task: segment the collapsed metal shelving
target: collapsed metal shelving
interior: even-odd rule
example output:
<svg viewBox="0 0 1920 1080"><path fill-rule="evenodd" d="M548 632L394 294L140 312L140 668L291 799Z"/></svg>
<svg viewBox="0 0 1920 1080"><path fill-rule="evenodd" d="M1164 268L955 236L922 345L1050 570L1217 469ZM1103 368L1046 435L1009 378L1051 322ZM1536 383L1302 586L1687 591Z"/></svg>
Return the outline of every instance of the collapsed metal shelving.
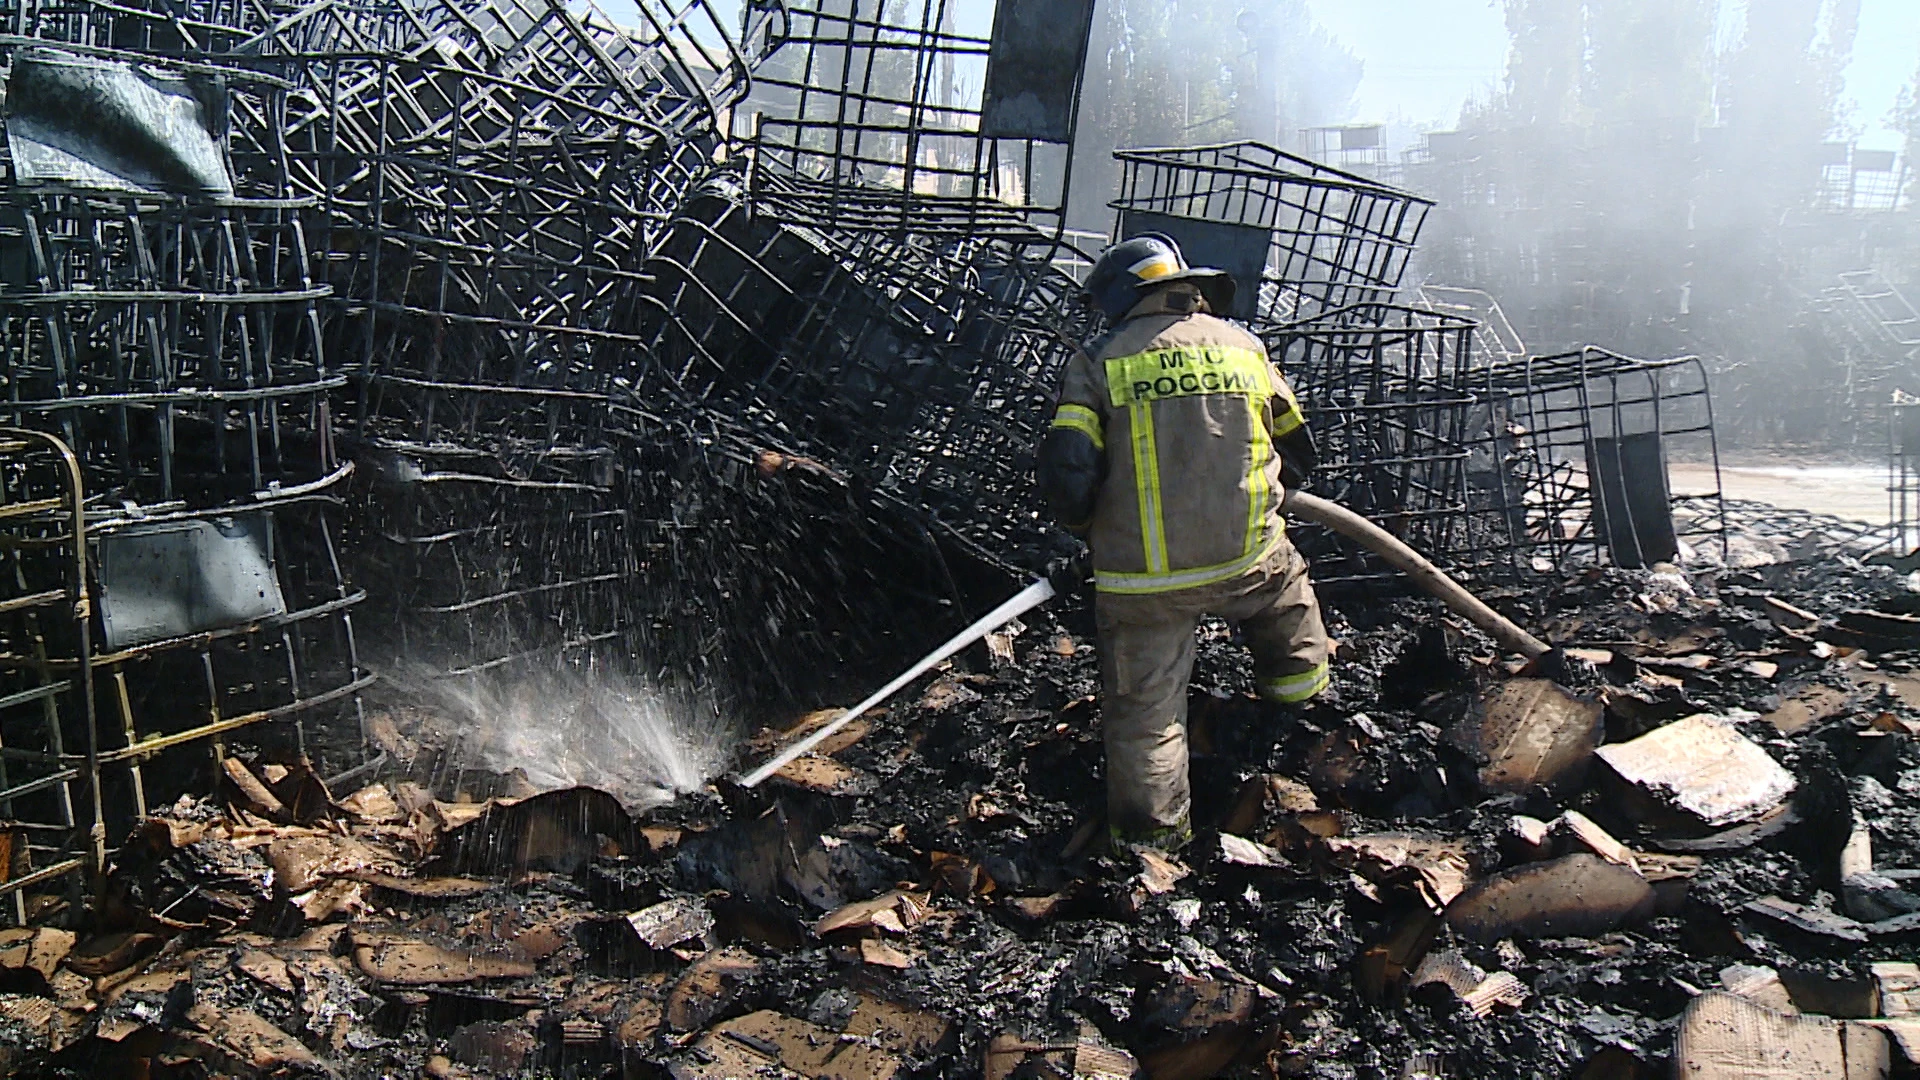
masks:
<svg viewBox="0 0 1920 1080"><path fill-rule="evenodd" d="M1471 319L1415 307L1375 303L1335 309L1263 334L1270 355L1295 390L1323 460L1312 481L1313 490L1376 520L1422 552L1453 551L1466 524L1470 395L1466 390L1477 326ZM1318 526L1295 524L1291 530L1322 584L1394 578L1395 572L1375 555Z"/></svg>
<svg viewBox="0 0 1920 1080"><path fill-rule="evenodd" d="M1456 565L1489 577L1518 577L1603 561L1629 569L1681 560L1686 551L1726 559L1726 509L1719 478L1719 457L1708 374L1697 356L1645 361L1589 345L1577 351L1491 366L1475 374L1471 387L1484 408L1472 452L1473 526L1447 558ZM1709 467L1711 480L1697 490L1675 490L1668 466L1675 459Z"/></svg>
<svg viewBox="0 0 1920 1080"><path fill-rule="evenodd" d="M1122 165L1119 196L1114 200L1117 238L1151 231L1167 234L1193 253L1205 252L1207 262L1231 272L1242 287L1232 314L1260 327L1274 327L1359 304L1389 301L1399 285L1432 201L1250 140L1199 147L1122 149L1114 155Z"/></svg>
<svg viewBox="0 0 1920 1080"><path fill-rule="evenodd" d="M268 150L241 172L227 153L230 131L249 127L254 147L272 146L274 125L247 119L278 115L288 85L273 75L206 62L126 55L119 47L148 17L101 4L72 3L21 12L13 28L32 32L0 40L7 76L7 158L0 180L0 345L7 390L0 412L8 424L55 436L73 452L86 509L67 534L81 536L95 603L84 633L16 623L4 650L6 679L44 687L50 677L87 687L61 703L67 745L85 745L98 845L119 841L130 821L184 792L212 788L231 739L335 769L359 760L356 694L371 681L360 662L350 611L363 596L345 586L337 542L341 496L352 470L334 446L330 398L345 382L326 362L319 308L330 292L316 276L300 217L312 204L290 193ZM72 589L70 572L37 584L22 564L15 582L28 593ZM41 521L7 522L13 544L44 544Z"/></svg>

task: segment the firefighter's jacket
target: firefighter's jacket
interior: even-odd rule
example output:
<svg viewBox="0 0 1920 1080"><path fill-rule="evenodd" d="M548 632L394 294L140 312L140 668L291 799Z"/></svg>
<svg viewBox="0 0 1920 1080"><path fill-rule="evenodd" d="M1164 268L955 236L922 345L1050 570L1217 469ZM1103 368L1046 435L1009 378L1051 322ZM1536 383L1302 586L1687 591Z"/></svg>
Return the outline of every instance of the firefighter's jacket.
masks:
<svg viewBox="0 0 1920 1080"><path fill-rule="evenodd" d="M1059 519L1089 543L1097 591L1112 594L1159 594L1228 580L1251 569L1286 542L1282 514L1282 461L1275 440L1307 439L1298 403L1255 336L1204 311L1196 289L1176 286L1150 293L1120 324L1076 354L1067 368L1040 463L1042 488Z"/></svg>

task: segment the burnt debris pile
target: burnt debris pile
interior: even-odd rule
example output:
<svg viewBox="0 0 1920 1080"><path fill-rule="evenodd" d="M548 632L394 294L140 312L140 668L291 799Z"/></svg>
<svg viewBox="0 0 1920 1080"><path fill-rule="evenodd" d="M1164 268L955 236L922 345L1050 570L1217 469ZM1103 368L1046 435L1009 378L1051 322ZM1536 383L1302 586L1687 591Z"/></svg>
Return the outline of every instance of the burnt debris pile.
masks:
<svg viewBox="0 0 1920 1080"><path fill-rule="evenodd" d="M1531 357L1490 295L1403 285L1431 200L1256 143L1120 150L1114 233L1163 232L1240 282L1235 310L1282 366L1321 442L1314 490L1369 516L1564 649L1530 668L1398 587L1388 566L1330 534L1299 528L1340 637L1339 703L1287 720L1256 703L1230 626L1207 626L1191 711L1200 839L1177 859L1104 847L1097 664L1081 606L1011 624L750 791L715 774L799 736L998 600L1073 543L1046 520L1032 472L1060 369L1099 325L1077 290L1096 240L1064 229L1090 0L640 0L610 12L563 0L25 0L0 13L5 145L0 166L0 923L0 1071L31 1075L1108 1076L1556 1076L1739 1075L1754 1047L1790 1047L1814 1075L1890 1075L1918 1053L1920 691L1913 565L1868 556L1909 536L1722 499L1709 380L1696 359L1639 360L1598 347ZM1894 405L1895 492L1915 497L1910 408ZM1669 461L1706 465L1707 489L1670 483Z"/></svg>
<svg viewBox="0 0 1920 1080"><path fill-rule="evenodd" d="M1409 599L1336 609L1340 705L1285 722L1254 700L1228 627L1207 626L1191 702L1199 836L1179 857L1106 850L1099 825L1101 755L1093 648L1052 622L1006 628L887 712L855 723L751 792L729 786L640 813L589 787L532 792L523 773L471 771L431 784L424 753L377 710L369 728L403 767L349 792L259 756L231 757L217 795L183 799L148 819L118 854L103 895L110 934L79 940L58 928L6 931L8 1053L44 1071L154 1066L291 1075L830 1076L1546 1076L1765 1075L1784 1044L1830 1075L1899 1076L1919 1063L1912 950L1920 929L1920 761L1912 590L1899 569L1856 559L1871 542L1812 519L1773 520L1735 508L1730 537L1742 568L1696 572L1595 569L1554 578L1524 613L1570 646L1554 671L1521 671L1478 634ZM759 757L834 716L827 710L748 740Z"/></svg>

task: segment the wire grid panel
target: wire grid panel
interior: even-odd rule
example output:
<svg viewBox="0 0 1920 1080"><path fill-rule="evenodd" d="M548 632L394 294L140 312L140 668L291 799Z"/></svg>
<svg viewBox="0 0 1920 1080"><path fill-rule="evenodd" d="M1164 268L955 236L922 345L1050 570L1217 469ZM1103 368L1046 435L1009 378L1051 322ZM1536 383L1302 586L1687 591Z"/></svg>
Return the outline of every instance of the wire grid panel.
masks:
<svg viewBox="0 0 1920 1080"><path fill-rule="evenodd" d="M18 925L80 914L81 873L91 864L88 830L94 819L88 772L94 746L85 686L77 659L88 650L84 613L87 607L83 538L75 529L83 520L82 497L68 454L56 441L32 432L0 431L0 622L0 902L0 920Z"/></svg>
<svg viewBox="0 0 1920 1080"><path fill-rule="evenodd" d="M479 446L398 439L368 439L353 448L367 475L355 494L351 543L353 576L376 596L369 610L381 656L432 666L452 678L517 663L610 648L630 623L625 614L632 570L628 536L629 507L617 494L613 452L607 440L606 399L588 395L547 395L540 408L555 437ZM524 403L494 401L500 394L477 395L472 408L500 407L527 414Z"/></svg>
<svg viewBox="0 0 1920 1080"><path fill-rule="evenodd" d="M1377 521L1421 552L1435 557L1454 548L1467 523L1467 423L1471 399L1465 388L1477 325L1469 319L1421 308L1367 303L1339 309L1264 334L1270 354L1295 391L1321 454L1313 489ZM1312 560L1317 582L1393 580L1396 573L1371 553L1317 526L1295 525L1295 540Z"/></svg>
<svg viewBox="0 0 1920 1080"><path fill-rule="evenodd" d="M1895 391L1891 399L1889 434L1889 519L1897 554L1905 554L1920 546L1920 399L1901 391Z"/></svg>
<svg viewBox="0 0 1920 1080"><path fill-rule="evenodd" d="M1253 246L1251 266L1229 266L1242 289L1255 292L1239 313L1259 325L1276 326L1354 304L1389 299L1399 285L1432 201L1252 141L1198 147L1123 149L1114 153L1122 168L1115 234L1165 230L1181 241L1190 262L1209 265L1210 247L1238 247L1245 242L1226 239L1238 232L1267 234L1265 243ZM1205 228L1207 224L1235 227L1233 232Z"/></svg>
<svg viewBox="0 0 1920 1080"><path fill-rule="evenodd" d="M751 710L767 701L814 699L848 680L883 680L897 670L900 656L923 654L956 631L966 615L997 603L1010 588L1006 576L905 507L814 460L773 449L764 435L715 412L668 421L632 412L619 436L624 504L646 509L633 517L635 637L657 683L685 682L724 703Z"/></svg>
<svg viewBox="0 0 1920 1080"><path fill-rule="evenodd" d="M1093 5L1087 0L1001 0L988 6L953 0L789 0L775 50L756 72L754 92L742 106L744 136L762 168L825 185L826 206L876 190L894 193L882 205L902 213L921 197L956 199L974 207L1018 206L1058 224L1065 198L1080 73L1083 68Z"/></svg>
<svg viewBox="0 0 1920 1080"><path fill-rule="evenodd" d="M776 449L811 457L963 537L1003 565L1044 540L1031 460L1050 416L1052 388L1088 324L1073 281L1049 263L1050 241L1031 229L975 237L793 227L786 204L746 200L738 189L715 186L691 201L648 270L661 283L659 328L648 344L653 364L630 393L635 408L659 416L674 408L727 415Z"/></svg>
<svg viewBox="0 0 1920 1080"><path fill-rule="evenodd" d="M247 198L248 184L233 183L229 194L139 192L108 168L66 184L35 178L10 154L0 188L0 229L8 233L0 285L0 343L9 391L0 411L18 425L56 434L72 446L85 475L87 556L99 583L96 619L78 645L45 662L56 677L92 683L98 692L84 703L101 719L93 787L108 839L117 839L156 795L209 789L228 740L241 737L284 757L343 765L361 752L359 725L329 726L330 742L308 740L308 720L352 712L366 677L360 668L349 612L356 600L340 576L333 494L352 470L335 454L328 397L342 382L326 364L317 310L328 289L316 283L295 199ZM199 119L181 140L218 139L212 168L223 173L236 96L222 88L257 80L249 71L193 61L154 61L137 71L92 43L61 42L66 75L191 89ZM137 108L116 112L110 95L73 111L79 123L66 147L80 163L120 165L103 135L140 121ZM179 760L150 791L142 766L158 755ZM48 54L20 48L11 55L15 78ZM63 29L107 34L92 12ZM181 149L162 140L143 144L163 163ZM22 145L21 110L9 113L9 147ZM283 179L259 182L258 190L284 189Z"/></svg>
<svg viewBox="0 0 1920 1080"><path fill-rule="evenodd" d="M1476 394L1487 406L1475 453L1482 495L1476 502L1478 525L1457 559L1479 562L1482 572L1507 576L1556 572L1574 564L1606 562L1633 569L1683 559L1690 553L1726 558L1726 521L1709 378L1701 361L1693 356L1647 362L1588 345L1582 350L1487 368L1475 378ZM1674 487L1667 466L1673 459L1709 467L1709 478L1688 491Z"/></svg>
<svg viewBox="0 0 1920 1080"><path fill-rule="evenodd" d="M344 473L332 446L327 399L345 380L328 368L320 343L318 305L329 290L314 281L299 223L284 203L228 202L212 205L174 199L14 186L0 189L0 243L11 256L0 279L0 347L8 388L0 408L14 423L57 433L72 446L85 468L90 492L117 503L162 504L181 502L199 509L252 504L277 489L330 484Z"/></svg>

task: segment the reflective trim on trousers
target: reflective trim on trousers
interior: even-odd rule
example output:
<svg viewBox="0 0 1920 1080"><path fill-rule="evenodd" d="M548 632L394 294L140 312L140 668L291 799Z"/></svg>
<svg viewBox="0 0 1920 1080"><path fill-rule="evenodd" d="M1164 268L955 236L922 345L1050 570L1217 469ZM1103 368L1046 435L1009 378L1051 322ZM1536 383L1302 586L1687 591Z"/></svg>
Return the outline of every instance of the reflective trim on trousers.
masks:
<svg viewBox="0 0 1920 1080"><path fill-rule="evenodd" d="M1258 692L1263 699L1280 703L1297 704L1310 699L1325 689L1330 683L1330 667L1325 661L1305 673L1280 678L1258 680Z"/></svg>

